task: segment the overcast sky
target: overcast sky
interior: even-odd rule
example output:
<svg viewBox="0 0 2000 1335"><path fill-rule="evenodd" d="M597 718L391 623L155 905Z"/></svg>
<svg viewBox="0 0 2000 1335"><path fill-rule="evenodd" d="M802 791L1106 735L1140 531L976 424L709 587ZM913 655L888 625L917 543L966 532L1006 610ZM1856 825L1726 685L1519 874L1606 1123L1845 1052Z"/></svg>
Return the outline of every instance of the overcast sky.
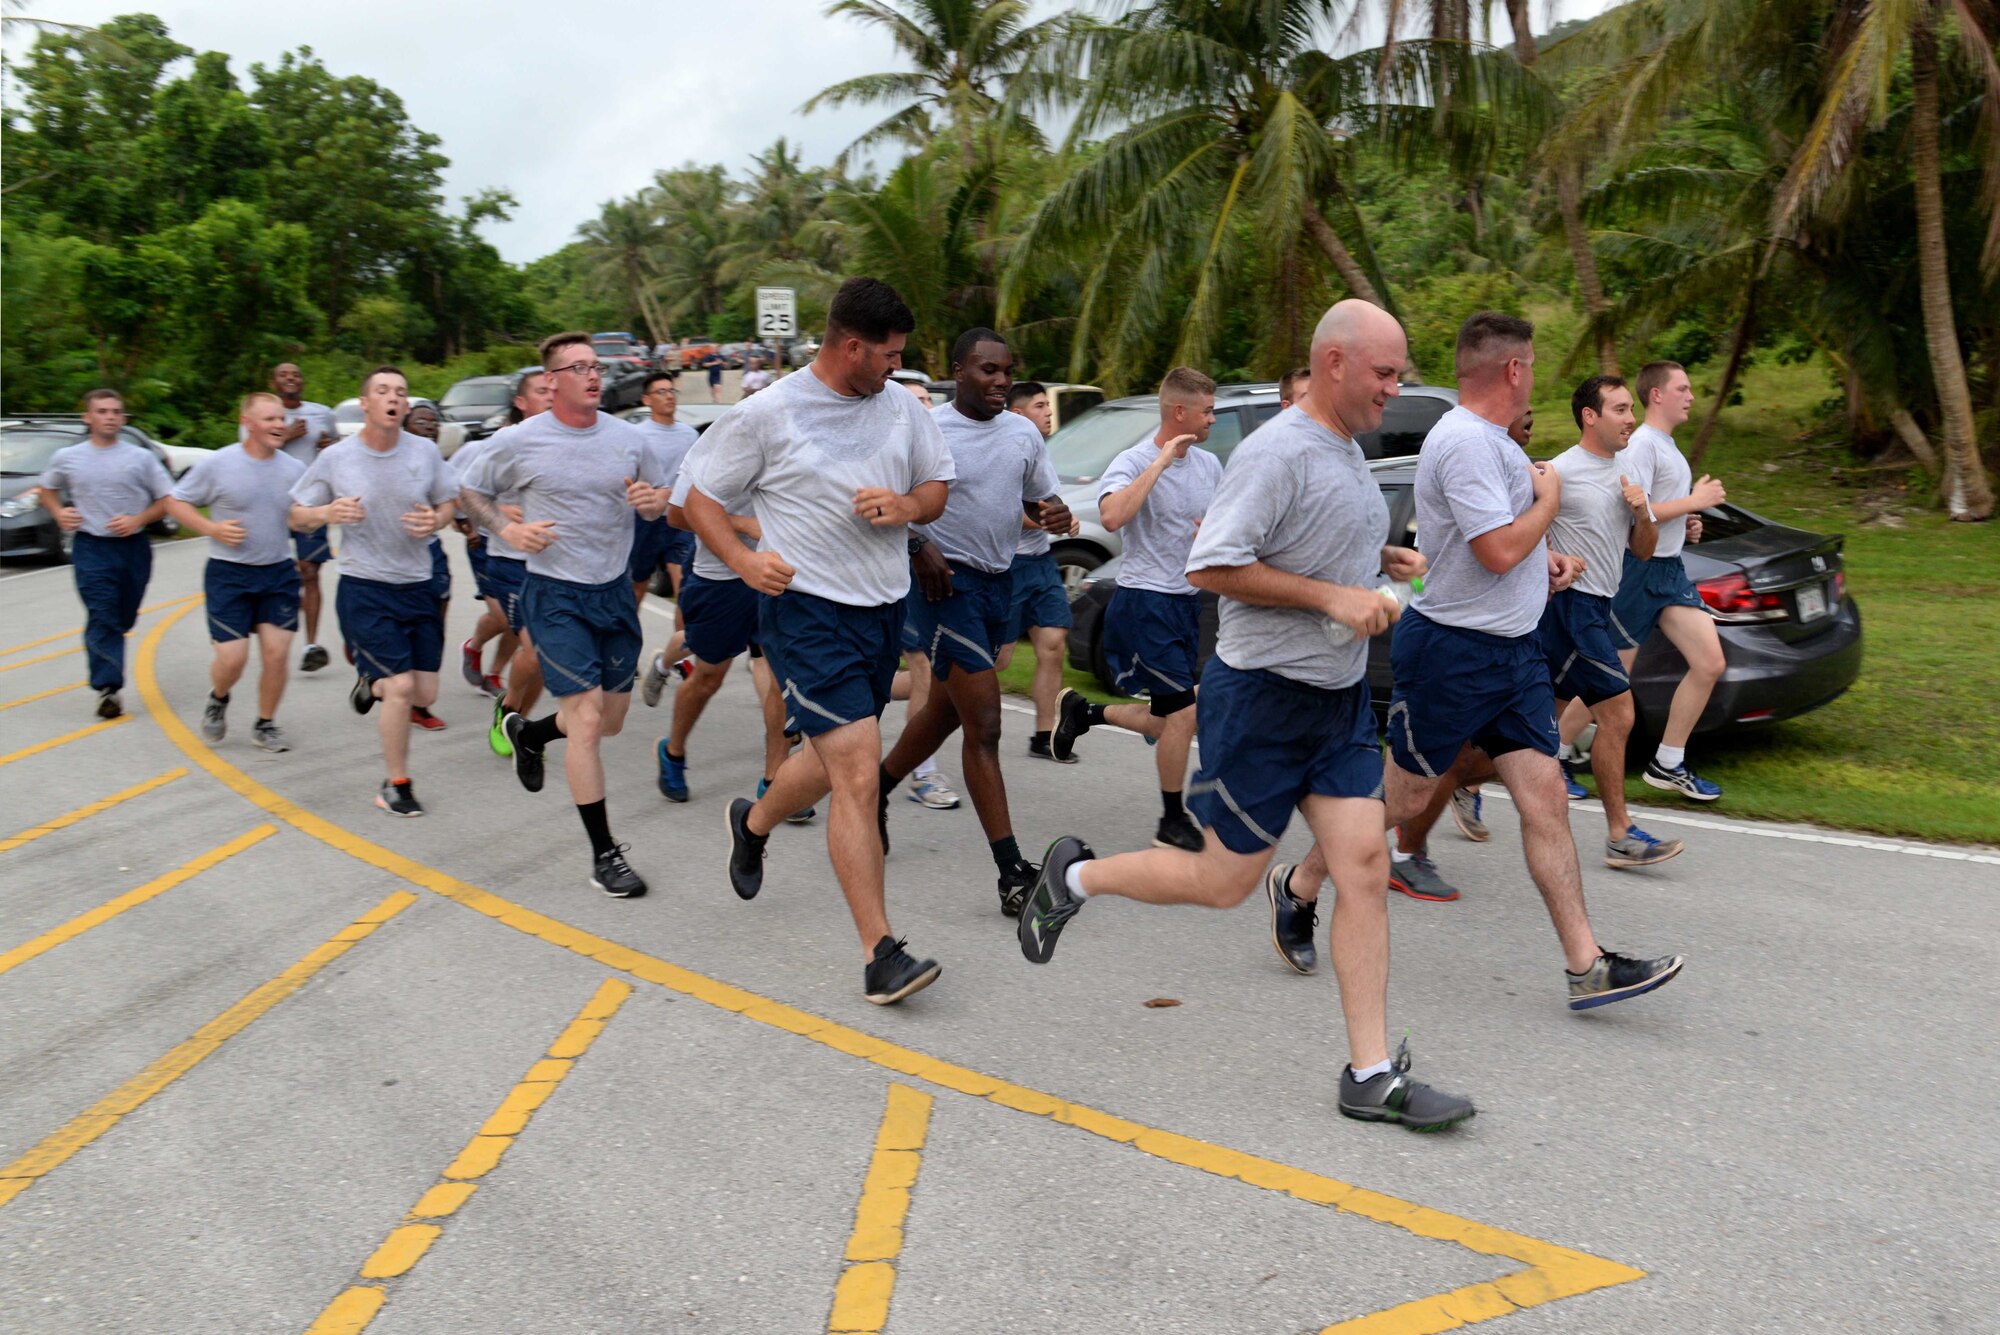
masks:
<svg viewBox="0 0 2000 1335"><path fill-rule="evenodd" d="M309 45L336 75L365 75L400 94L415 125L442 139L449 202L488 186L510 189L520 205L512 221L485 232L509 261L526 262L561 247L604 200L641 189L657 168L720 161L736 173L781 134L802 146L808 162L825 163L886 112L872 107L797 115L799 105L821 88L846 78L902 67L886 38L854 22L824 19L825 0L637 0L631 3L526 3L522 0L343 0L338 3L288 4L257 0L32 0L25 13L69 22L99 23L119 13L155 12L184 46L226 52L246 86L249 66ZM1561 0L1556 13L1565 18L1599 12L1608 0ZM1507 40L1503 7L1495 5L1496 39ZM18 27L8 34L10 47L32 40ZM1042 15L1066 7L1057 0L1039 0Z"/></svg>

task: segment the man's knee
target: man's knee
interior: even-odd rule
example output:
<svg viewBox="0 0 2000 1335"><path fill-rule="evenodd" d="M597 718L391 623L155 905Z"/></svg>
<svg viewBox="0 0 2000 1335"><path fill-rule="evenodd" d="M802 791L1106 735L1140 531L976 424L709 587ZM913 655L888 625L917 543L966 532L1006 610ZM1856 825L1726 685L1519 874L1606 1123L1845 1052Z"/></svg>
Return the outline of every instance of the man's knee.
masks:
<svg viewBox="0 0 2000 1335"><path fill-rule="evenodd" d="M1607 729L1615 735L1628 735L1635 721L1633 698L1629 691L1592 705L1591 712L1598 724L1601 736Z"/></svg>
<svg viewBox="0 0 2000 1335"><path fill-rule="evenodd" d="M1206 833L1206 844L1202 855L1205 865L1201 883L1207 893L1206 903L1212 907L1226 909L1239 906L1258 890L1268 857L1248 856L1235 853L1222 844L1216 834L1211 830Z"/></svg>
<svg viewBox="0 0 2000 1335"><path fill-rule="evenodd" d="M414 686L412 675L408 673L402 673L380 680L381 700L392 704L408 705L413 702Z"/></svg>

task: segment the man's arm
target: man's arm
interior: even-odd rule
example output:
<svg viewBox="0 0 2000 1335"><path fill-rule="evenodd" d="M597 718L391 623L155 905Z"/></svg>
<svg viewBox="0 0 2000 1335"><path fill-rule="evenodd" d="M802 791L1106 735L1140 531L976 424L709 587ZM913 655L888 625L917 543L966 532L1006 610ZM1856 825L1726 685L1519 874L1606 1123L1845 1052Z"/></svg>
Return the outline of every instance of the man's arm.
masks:
<svg viewBox="0 0 2000 1335"><path fill-rule="evenodd" d="M1622 495L1631 515L1631 526L1628 538L1628 549L1635 558L1642 560L1651 559L1657 546L1658 528L1643 488L1621 475L1619 481Z"/></svg>
<svg viewBox="0 0 2000 1335"><path fill-rule="evenodd" d="M244 539L245 531L240 521L216 521L204 515L189 501L176 497L168 497L165 510L183 527L204 537L220 540L231 546L239 545Z"/></svg>
<svg viewBox="0 0 2000 1335"><path fill-rule="evenodd" d="M1160 477L1173 462L1175 450L1183 438L1176 438L1159 448L1159 455L1127 486L1100 495L1099 504L1100 520L1108 531L1116 532L1135 517Z"/></svg>
<svg viewBox="0 0 2000 1335"><path fill-rule="evenodd" d="M763 594L776 596L784 592L795 572L774 550L751 550L742 542L722 505L696 487L690 489L683 508L699 540L750 587Z"/></svg>
<svg viewBox="0 0 2000 1335"><path fill-rule="evenodd" d="M1535 501L1529 509L1507 524L1487 531L1469 540L1470 549L1483 566L1495 575L1504 575L1529 556L1542 541L1560 508L1560 477L1550 464L1530 460Z"/></svg>
<svg viewBox="0 0 2000 1335"><path fill-rule="evenodd" d="M1726 490L1719 480L1704 474L1693 485L1690 493L1687 497L1655 503L1653 512L1657 519L1664 520L1682 517L1721 504L1726 498Z"/></svg>
<svg viewBox="0 0 2000 1335"><path fill-rule="evenodd" d="M1401 607L1372 588L1338 585L1279 570L1258 560L1242 566L1212 566L1186 572L1190 583L1200 589L1252 605L1301 609L1328 616L1360 634L1372 636L1393 623Z"/></svg>

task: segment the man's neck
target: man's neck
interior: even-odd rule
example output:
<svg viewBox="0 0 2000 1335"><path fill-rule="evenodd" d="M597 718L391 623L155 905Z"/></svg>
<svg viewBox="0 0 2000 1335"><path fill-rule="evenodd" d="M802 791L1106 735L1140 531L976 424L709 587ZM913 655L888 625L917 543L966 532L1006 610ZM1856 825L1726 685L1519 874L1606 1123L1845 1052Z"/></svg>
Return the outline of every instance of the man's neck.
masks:
<svg viewBox="0 0 2000 1335"><path fill-rule="evenodd" d="M296 409L303 405L302 395L285 396L281 394L279 398L284 407L288 409Z"/></svg>
<svg viewBox="0 0 2000 1335"><path fill-rule="evenodd" d="M1503 386L1496 390L1487 389L1470 393L1461 390L1459 406L1479 417L1505 430L1519 415L1519 410L1513 407L1511 393Z"/></svg>
<svg viewBox="0 0 2000 1335"><path fill-rule="evenodd" d="M1665 419L1665 414L1656 410L1647 414L1644 425L1666 435L1670 440L1673 436L1674 426L1667 423Z"/></svg>
<svg viewBox="0 0 2000 1335"><path fill-rule="evenodd" d="M1293 401L1295 406L1304 412L1317 423L1343 439L1351 441L1356 440L1356 433L1347 426L1338 411L1330 406L1324 406L1309 393Z"/></svg>
<svg viewBox="0 0 2000 1335"><path fill-rule="evenodd" d="M1609 459L1614 458L1617 452L1600 444L1593 438L1586 434L1579 439L1579 445L1586 453L1601 459Z"/></svg>
<svg viewBox="0 0 2000 1335"><path fill-rule="evenodd" d="M663 414L654 409L650 414L650 420L655 424L668 427L675 425L675 413L670 411Z"/></svg>
<svg viewBox="0 0 2000 1335"><path fill-rule="evenodd" d="M551 410L556 419L564 425L573 429L582 430L590 428L596 424L598 409L594 406L586 410L575 409L557 402Z"/></svg>
<svg viewBox="0 0 2000 1335"><path fill-rule="evenodd" d="M88 435L88 439L91 444L99 448L112 448L122 443L122 438L115 430L107 436L101 436L93 429Z"/></svg>
<svg viewBox="0 0 2000 1335"><path fill-rule="evenodd" d="M398 444L403 433L399 424L380 426L371 423L364 425L357 434L367 448L380 452L386 452L394 448Z"/></svg>
<svg viewBox="0 0 2000 1335"><path fill-rule="evenodd" d="M247 437L242 443L244 450L251 458L263 461L274 457L278 448L265 441Z"/></svg>
<svg viewBox="0 0 2000 1335"><path fill-rule="evenodd" d="M954 398L953 407L963 416L972 421L982 423L994 420L1000 415L996 412L989 411L989 405L977 398L969 402L961 398Z"/></svg>

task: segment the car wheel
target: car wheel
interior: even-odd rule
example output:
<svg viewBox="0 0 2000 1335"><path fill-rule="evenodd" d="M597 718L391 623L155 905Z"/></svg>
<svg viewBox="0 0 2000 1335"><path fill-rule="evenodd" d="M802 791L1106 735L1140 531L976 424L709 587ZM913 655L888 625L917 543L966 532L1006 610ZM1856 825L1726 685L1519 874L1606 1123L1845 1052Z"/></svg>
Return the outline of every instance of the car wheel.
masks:
<svg viewBox="0 0 2000 1335"><path fill-rule="evenodd" d="M1055 547L1053 554L1062 577L1066 599L1073 601L1079 592L1083 582L1091 573L1106 562L1107 556L1093 547L1078 543Z"/></svg>

